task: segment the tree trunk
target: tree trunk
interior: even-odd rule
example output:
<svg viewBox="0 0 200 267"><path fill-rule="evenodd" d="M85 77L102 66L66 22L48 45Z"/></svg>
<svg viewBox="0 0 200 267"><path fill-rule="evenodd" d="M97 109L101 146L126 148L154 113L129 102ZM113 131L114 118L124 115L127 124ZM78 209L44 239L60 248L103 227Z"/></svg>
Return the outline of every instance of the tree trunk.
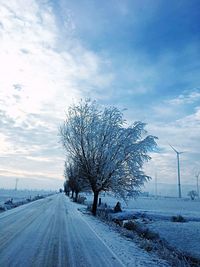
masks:
<svg viewBox="0 0 200 267"><path fill-rule="evenodd" d="M78 192L75 192L75 202L79 201L78 200Z"/></svg>
<svg viewBox="0 0 200 267"><path fill-rule="evenodd" d="M73 200L74 196L74 190L72 190L72 194L71 197Z"/></svg>
<svg viewBox="0 0 200 267"><path fill-rule="evenodd" d="M98 198L99 192L97 191L98 192L94 192L94 195L92 209L92 213L95 217L96 215L97 208Z"/></svg>

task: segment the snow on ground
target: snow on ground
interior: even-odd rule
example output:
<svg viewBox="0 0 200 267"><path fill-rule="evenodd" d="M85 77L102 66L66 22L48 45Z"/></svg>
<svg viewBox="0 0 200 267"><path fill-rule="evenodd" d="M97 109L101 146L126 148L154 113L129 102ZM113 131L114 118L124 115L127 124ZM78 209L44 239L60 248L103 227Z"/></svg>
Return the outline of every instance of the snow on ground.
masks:
<svg viewBox="0 0 200 267"><path fill-rule="evenodd" d="M25 199L34 197L40 195L44 196L49 194L52 193L53 193L53 191L35 190L36 191L28 190L14 190L4 189L0 189L0 205L4 204L4 202L8 200L13 199L13 202L16 202L25 200Z"/></svg>
<svg viewBox="0 0 200 267"><path fill-rule="evenodd" d="M168 221L163 221L157 220L159 221L150 222L152 223L148 224L148 228L158 233L159 233L160 237L168 241L169 244L174 247L183 252L196 258L200 259L200 222L194 222L176 223Z"/></svg>
<svg viewBox="0 0 200 267"><path fill-rule="evenodd" d="M170 198L166 197L156 199L152 197L140 197L135 200L130 200L127 204L122 201L111 196L101 194L102 203L106 203L112 207L114 207L117 201L121 201L123 212L113 216L123 219L130 218L133 214L139 217L151 218L145 226L157 233L159 233L160 237L164 239L173 247L181 251L194 257L200 258L200 201L193 201L189 199L184 199ZM186 219L186 223L179 223L170 221L172 217L177 215L182 215ZM87 194L87 201L90 202L92 201L92 196Z"/></svg>
<svg viewBox="0 0 200 267"><path fill-rule="evenodd" d="M100 243L94 252L101 257L109 252L125 266L139 266L143 267L150 266L169 266L166 262L156 257L153 253L149 253L138 247L137 244L113 230L110 226L87 214L83 214L76 210L82 206L71 202L62 194L58 194L48 198L37 201L0 214L0 228L3 232L0 231L0 238L3 238L0 246L5 242L9 243L10 250L6 251L4 247L0 247L0 251L3 251L1 257L7 255L15 258L16 261L21 262L21 257L25 257L26 264L31 256L38 255L38 249L46 245L46 250L51 252L52 246L58 246L55 253L64 253L66 249L72 262L75 257L81 257L82 266L84 266L84 257L86 257L86 262L92 262L91 256L86 254L98 243ZM200 241L200 202L173 198L162 198L156 199L149 197L141 197L136 200L129 201L127 206L122 200L122 207L125 212L118 214L125 216L133 213L140 217L150 218L145 226L156 232L170 244L176 248L194 256L200 258L200 251L199 247ZM12 191L3 195L0 190L2 200L9 198L20 199L26 197L33 196L42 193L37 191ZM102 201L113 207L118 200L108 195L101 195ZM175 223L170 221L172 215L178 215L181 214L187 221L184 223ZM44 256L43 249L40 254L40 266L48 260L48 255ZM88 234L83 233L87 231L95 235L95 245ZM88 203L92 201L92 195L86 195ZM21 250L23 246L28 257L24 256L23 250L18 251L18 246ZM104 251L102 255L101 251L102 247L107 247L108 251ZM79 261L76 259L73 266L79 266ZM66 241L70 242L71 250L69 250ZM30 241L30 236L34 236L34 242ZM60 237L52 237L58 233ZM21 241L25 245L19 245ZM80 255L76 255L78 249ZM8 233L5 231L8 226ZM62 243L65 249L61 248ZM54 242L62 242L57 244ZM9 241L9 238L14 241Z"/></svg>
<svg viewBox="0 0 200 267"><path fill-rule="evenodd" d="M157 198L151 197L139 197L135 199L131 199L126 203L122 200L105 194L101 194L102 203L106 203L111 206L115 206L116 202L120 201L122 205L122 208L128 210L133 210L143 212L153 212L159 214L166 214L170 215L170 216L179 214L180 215L200 218L200 201L192 201L189 199L182 199L166 197L160 197L156 199ZM92 202L92 195L86 195L87 199L88 202Z"/></svg>
<svg viewBox="0 0 200 267"><path fill-rule="evenodd" d="M90 226L96 233L100 238L120 259L124 264L125 266L144 267L166 267L170 265L165 261L157 258L154 254L148 253L137 245L133 240L126 238L118 233L110 226L104 223L98 219L90 215L84 218Z"/></svg>
<svg viewBox="0 0 200 267"><path fill-rule="evenodd" d="M110 267L132 266L139 267L165 267L169 266L166 262L146 252L131 241L122 237L108 226L90 215L78 211L79 205L70 201L64 194L56 194L49 197L13 209L0 214L0 266L8 267L34 267L59 267L63 266L76 267L103 267L101 266Z"/></svg>

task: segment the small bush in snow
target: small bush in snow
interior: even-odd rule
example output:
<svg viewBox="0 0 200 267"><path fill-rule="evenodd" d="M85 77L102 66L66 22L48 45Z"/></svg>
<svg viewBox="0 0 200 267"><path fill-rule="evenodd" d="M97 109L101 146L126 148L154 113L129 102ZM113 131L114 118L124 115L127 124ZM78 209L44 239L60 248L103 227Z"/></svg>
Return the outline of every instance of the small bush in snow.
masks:
<svg viewBox="0 0 200 267"><path fill-rule="evenodd" d="M12 198L8 200L3 203L7 205L13 204L13 199Z"/></svg>
<svg viewBox="0 0 200 267"><path fill-rule="evenodd" d="M154 240L159 238L159 234L154 232L147 228L140 228L140 236L146 239L150 240Z"/></svg>
<svg viewBox="0 0 200 267"><path fill-rule="evenodd" d="M115 219L112 220L115 224L120 226L121 228L123 225L123 221L115 218Z"/></svg>
<svg viewBox="0 0 200 267"><path fill-rule="evenodd" d="M111 213L113 213L113 210L111 208L107 207L106 208L103 206L102 206L98 208L97 211L97 216L98 216L103 219L106 220L111 220Z"/></svg>
<svg viewBox="0 0 200 267"><path fill-rule="evenodd" d="M114 211L115 213L120 212L122 212L121 205L120 201L119 203L118 201L115 207L114 206Z"/></svg>
<svg viewBox="0 0 200 267"><path fill-rule="evenodd" d="M129 221L125 223L124 224L124 228L126 228L128 230L132 230L132 231L136 230L137 225L136 224L134 221Z"/></svg>
<svg viewBox="0 0 200 267"><path fill-rule="evenodd" d="M88 204L87 206L87 210L90 211L92 210L92 204Z"/></svg>
<svg viewBox="0 0 200 267"><path fill-rule="evenodd" d="M171 221L174 222L186 222L185 218L182 216L180 215L176 215L178 216L172 216Z"/></svg>
<svg viewBox="0 0 200 267"><path fill-rule="evenodd" d="M0 207L0 212L7 210L6 209L5 207L1 206Z"/></svg>
<svg viewBox="0 0 200 267"><path fill-rule="evenodd" d="M142 224L132 221L127 221L129 222L124 223L124 228L128 229L126 230L131 230L136 232L140 237L150 240L154 240L159 238L159 234L152 231L148 228L143 226Z"/></svg>
<svg viewBox="0 0 200 267"><path fill-rule="evenodd" d="M79 196L77 200L77 203L81 204L85 204L84 203L86 199L87 198L83 196Z"/></svg>
<svg viewBox="0 0 200 267"><path fill-rule="evenodd" d="M147 240L143 240L143 242L141 242L140 247L148 252L149 252L153 250L153 245L151 241Z"/></svg>

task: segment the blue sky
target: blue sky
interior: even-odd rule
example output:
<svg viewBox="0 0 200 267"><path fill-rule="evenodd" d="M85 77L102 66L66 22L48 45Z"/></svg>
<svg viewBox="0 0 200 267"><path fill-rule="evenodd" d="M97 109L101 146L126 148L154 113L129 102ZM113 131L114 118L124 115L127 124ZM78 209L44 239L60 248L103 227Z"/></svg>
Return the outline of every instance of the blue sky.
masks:
<svg viewBox="0 0 200 267"><path fill-rule="evenodd" d="M195 175L200 169L200 40L200 2L195 0L191 1L137 0L81 1L50 1L26 0L5 0L0 3L0 67L1 71L0 82L0 146L1 150L0 161L0 187L14 187L15 177L20 178L19 187L40 188L48 187L55 188L63 183L63 171L64 153L58 141L58 128L64 119L66 109L72 102L84 97L90 97L97 100L101 105L115 105L121 109L126 108L125 115L128 122L139 120L146 122L149 133L160 137L158 142L160 153L152 154L152 161L145 167L147 172L154 177L156 171L160 183L176 184L176 156L170 148L168 142L185 153L181 157L182 183L195 185Z"/></svg>

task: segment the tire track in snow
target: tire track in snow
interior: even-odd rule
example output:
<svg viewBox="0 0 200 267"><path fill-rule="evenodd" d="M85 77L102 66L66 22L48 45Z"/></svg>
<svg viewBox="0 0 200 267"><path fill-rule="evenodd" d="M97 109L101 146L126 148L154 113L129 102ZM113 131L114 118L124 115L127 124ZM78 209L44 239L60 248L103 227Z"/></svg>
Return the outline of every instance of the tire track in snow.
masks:
<svg viewBox="0 0 200 267"><path fill-rule="evenodd" d="M36 220L37 220L41 213L42 215L43 211L42 209L41 211L41 204L45 207L48 204L44 202L40 204L40 209L37 210L33 212L28 210L28 211L25 215L27 216L24 216L24 210L18 214L17 215L17 210L14 211L16 212L7 217L9 218L3 217L3 222L1 222L1 217L0 220L0 229L4 229L6 226L6 231L2 233L1 231L0 236L0 241L1 247L2 249L6 248L7 245L11 243L13 239L17 238L22 232ZM17 220L21 220L17 222L19 226L17 229L15 224ZM15 220L13 220L12 216L15 214L16 217Z"/></svg>
<svg viewBox="0 0 200 267"><path fill-rule="evenodd" d="M77 209L73 202L72 204L63 194L51 196L52 202L48 198L28 204L23 207L16 208L15 211L6 211L0 218L0 266L3 267L88 267L99 267L103 266L108 267L120 267L124 265L96 233L80 214Z"/></svg>
<svg viewBox="0 0 200 267"><path fill-rule="evenodd" d="M111 249L104 241L97 233L89 223L82 217L82 219L88 226L91 230L96 236L104 245L110 252L113 256L115 258L116 258L121 265L122 266L126 267L125 266L124 264L119 258Z"/></svg>

